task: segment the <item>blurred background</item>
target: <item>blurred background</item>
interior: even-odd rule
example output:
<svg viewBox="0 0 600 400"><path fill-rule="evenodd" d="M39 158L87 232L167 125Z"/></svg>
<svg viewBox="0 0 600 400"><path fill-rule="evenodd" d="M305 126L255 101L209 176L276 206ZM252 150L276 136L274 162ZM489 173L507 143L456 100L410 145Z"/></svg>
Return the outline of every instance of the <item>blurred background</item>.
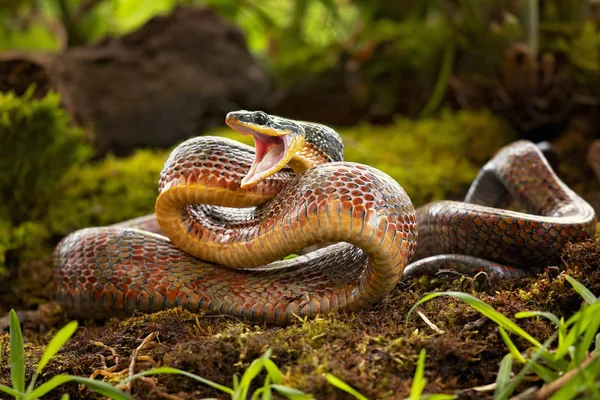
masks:
<svg viewBox="0 0 600 400"><path fill-rule="evenodd" d="M416 206L438 199L461 199L481 166L501 146L519 138L552 142L560 176L599 210L600 200L600 147L598 129L600 81L600 0L165 0L0 0L0 281L0 313L13 306L25 307L43 303L52 297L51 251L62 236L81 227L103 225L153 212L158 174L171 149L186 138L202 134L221 135L248 141L223 127L225 113L238 109L263 110L277 115L329 124L340 131L346 145L346 159L369 164L386 171L405 187Z"/></svg>

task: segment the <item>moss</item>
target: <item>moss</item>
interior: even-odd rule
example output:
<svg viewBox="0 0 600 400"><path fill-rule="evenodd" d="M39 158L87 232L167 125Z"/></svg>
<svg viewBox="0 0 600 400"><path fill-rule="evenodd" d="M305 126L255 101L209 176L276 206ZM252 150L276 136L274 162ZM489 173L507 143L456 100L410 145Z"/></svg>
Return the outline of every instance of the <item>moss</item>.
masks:
<svg viewBox="0 0 600 400"><path fill-rule="evenodd" d="M138 150L129 158L118 158L109 156L103 160L85 165L66 174L57 189L57 194L49 209L47 220L48 225L52 232L59 235L63 235L77 229L90 226L99 226L106 225L148 214L153 212L157 194L158 177L168 155L167 151Z"/></svg>
<svg viewBox="0 0 600 400"><path fill-rule="evenodd" d="M86 143L85 131L71 126L69 117L60 107L60 96L55 93L50 93L40 100L33 98L33 90L29 89L21 98L12 93L0 93L0 183L0 195L3 200L0 204L0 266L5 265L7 256L15 259L37 253L33 250L40 246L50 233L43 222L50 203L55 195L58 184L65 172L85 161L91 154L91 149Z"/></svg>
<svg viewBox="0 0 600 400"><path fill-rule="evenodd" d="M382 127L364 125L352 130L342 130L346 147L346 160L371 165L387 173L402 185L409 195L416 207L430 201L456 197L463 194L469 186L483 163L498 149L515 138L514 133L500 120L487 112L475 112L463 111L456 113L445 111L438 116L415 121L399 117L393 125Z"/></svg>
<svg viewBox="0 0 600 400"><path fill-rule="evenodd" d="M158 331L158 337L139 353L160 364L179 368L231 387L234 374L240 374L269 347L273 349L273 360L282 370L284 384L300 389L318 398L343 399L348 397L327 383L324 374L331 373L347 382L369 398L403 398L408 395L418 353L424 347L427 351L425 375L428 380L425 393L439 392L460 394L461 398L491 398L470 388L495 382L499 363L508 351L497 331L497 326L460 301L447 298L437 298L418 307L444 334L435 333L415 313L407 320L407 311L429 288L403 283L396 288L386 300L370 308L354 312L330 314L282 328L270 328L243 323L226 316L195 314L177 308L147 315L137 315L124 321L112 320L102 325L88 323L78 331L56 358L49 363L40 384L59 372L86 376L103 367L101 355L109 368L116 364L115 371L127 370L133 351L148 334ZM488 292L470 292L509 317L518 311L531 310L549 311L567 318L580 307L582 300L562 275L554 277L547 273L518 281L504 281L497 284ZM568 274L582 282L594 293L600 293L600 240L569 245L564 254ZM170 375L157 376L157 390L187 398L222 397L221 393L185 377ZM23 323L29 357L28 374L32 373L43 347L52 335L48 333L48 328L62 326L66 321L54 320L38 326ZM543 342L556 328L543 317L516 321L527 331ZM163 398L146 382L137 381L133 386L134 398L153 399ZM97 398L87 390L79 391L76 385L66 385L65 389L73 399ZM0 383L10 383L10 369L8 363L0 363ZM445 288L452 290L464 289L464 282L444 282ZM137 370L151 369L151 363L142 359L137 364ZM513 337L520 350L528 349L529 343ZM114 359L108 346L118 353L118 361ZM8 357L6 344L1 357ZM47 399L59 399L58 392ZM440 280L430 279L431 286ZM6 343L6 334L0 340Z"/></svg>
<svg viewBox="0 0 600 400"><path fill-rule="evenodd" d="M564 278L542 275L516 282L502 282L481 292L467 279L450 282L427 278L400 284L386 300L370 309L328 315L282 328L270 328L242 323L231 317L191 313L176 309L148 315L138 315L123 321L112 320L102 325L88 322L49 365L40 383L61 372L85 376L102 367L100 353L110 367L117 362L117 372L127 368L133 351L149 333L156 331L160 336L141 352L161 365L177 367L229 386L235 374L240 374L268 347L273 348L273 359L284 374L284 383L312 394L317 398L348 398L327 383L323 373L333 373L370 398L403 398L408 394L419 350L426 347L426 392L459 393L466 398L482 398L468 388L493 382L501 359L507 352L495 325L458 300L436 299L421 306L420 310L445 333L436 334L415 314L407 320L407 311L426 291L439 288L470 291L508 316L523 310L545 310L567 318L582 302ZM457 194L465 190L478 168L493 151L512 138L498 120L486 113L444 112L440 116L416 122L401 118L388 127L362 127L342 130L348 159L377 166L390 174L406 188L416 204ZM155 201L157 176L168 153L143 150L126 159L110 157L66 173L56 188L58 196L48 204L47 229L57 235L88 225L103 225L151 212ZM570 245L565 253L569 273L597 294L600 290L600 241ZM163 392L196 398L222 395L184 376L164 375L157 377L157 388ZM45 343L50 337L44 334L51 327L63 326L65 320L25 328L25 335L32 343ZM548 337L554 327L543 319L528 319L518 323L538 338ZM135 382L133 392L137 398L151 399L162 397L145 382ZM75 384L65 387L73 399L94 397L86 390L80 392ZM9 366L0 362L0 383L10 382ZM28 345L30 358L37 361L42 346ZM247 142L251 140L228 130L214 132ZM115 349L120 356L118 361L110 359L111 352L100 343ZM150 368L151 364L140 359L137 370ZM522 350L528 343L517 342ZM8 354L5 346L1 358ZM59 398L58 392L48 398Z"/></svg>

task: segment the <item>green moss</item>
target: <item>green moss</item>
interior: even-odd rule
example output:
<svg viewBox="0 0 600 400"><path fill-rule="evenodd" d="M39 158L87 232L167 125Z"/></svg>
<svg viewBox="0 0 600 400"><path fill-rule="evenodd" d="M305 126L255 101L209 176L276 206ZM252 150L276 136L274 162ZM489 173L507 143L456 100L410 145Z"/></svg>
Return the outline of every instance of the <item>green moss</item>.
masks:
<svg viewBox="0 0 600 400"><path fill-rule="evenodd" d="M86 160L91 154L91 149L87 144L84 130L71 126L68 115L60 107L60 99L58 94L50 93L41 99L33 99L33 90L28 90L21 98L12 93L0 93L0 182L0 195L2 199L0 206L0 266L5 265L7 253L11 252L15 257L39 246L50 234L43 221L61 178L68 170Z"/></svg>
<svg viewBox="0 0 600 400"><path fill-rule="evenodd" d="M60 99L58 94L50 93L41 100L33 99L31 90L21 97L11 94L0 94L0 145L0 190L3 200L0 210L0 218L9 219L17 223L28 220L38 219L44 215L48 203L54 195L58 182L64 173L73 166L79 164L91 155L91 148L86 145L85 131L70 126L70 121L65 111L59 107Z"/></svg>
<svg viewBox="0 0 600 400"><path fill-rule="evenodd" d="M393 125L382 127L364 125L352 130L342 130L346 147L346 160L368 164L386 172L402 185L416 206L431 201L452 198L466 191L483 163L500 147L514 139L515 135L502 121L487 112L475 112L463 111L456 113L445 111L438 116L415 121L398 117Z"/></svg>
<svg viewBox="0 0 600 400"><path fill-rule="evenodd" d="M66 174L57 189L57 195L50 207L47 218L48 225L53 233L62 235L77 229L90 226L99 226L106 225L148 214L153 212L157 194L158 180L160 172L168 155L167 151L138 150L129 158L118 158L110 156L101 161L88 164Z"/></svg>

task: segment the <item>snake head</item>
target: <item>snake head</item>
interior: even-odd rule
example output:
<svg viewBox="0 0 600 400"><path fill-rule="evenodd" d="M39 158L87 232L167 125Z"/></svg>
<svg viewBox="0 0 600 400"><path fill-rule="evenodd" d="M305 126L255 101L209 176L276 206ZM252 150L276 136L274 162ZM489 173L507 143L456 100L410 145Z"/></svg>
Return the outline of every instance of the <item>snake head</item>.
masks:
<svg viewBox="0 0 600 400"><path fill-rule="evenodd" d="M255 145L255 159L247 175L242 179L240 188L244 189L249 188L277 172L287 165L294 156L302 150L305 144L305 130L301 125L292 120L269 115L261 111L251 111L241 110L228 113L226 117L226 124L242 135L253 136Z"/></svg>

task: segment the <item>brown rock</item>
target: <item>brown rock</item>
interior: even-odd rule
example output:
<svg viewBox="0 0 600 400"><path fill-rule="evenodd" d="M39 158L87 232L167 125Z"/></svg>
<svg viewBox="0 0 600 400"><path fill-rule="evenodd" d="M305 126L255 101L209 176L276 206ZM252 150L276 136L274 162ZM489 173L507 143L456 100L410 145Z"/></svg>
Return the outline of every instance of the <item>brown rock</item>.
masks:
<svg viewBox="0 0 600 400"><path fill-rule="evenodd" d="M0 90L14 89L19 93L33 81L43 88L48 86L62 93L64 104L83 125L90 126L94 133L94 144L100 156L111 150L118 155L128 154L136 147L168 147L183 139L199 134L209 127L223 125L225 113L235 109L263 109L270 90L269 78L248 51L242 32L208 8L178 8L171 14L154 18L136 31L121 37L107 39L91 46L71 48L57 55L4 54L0 58Z"/></svg>

